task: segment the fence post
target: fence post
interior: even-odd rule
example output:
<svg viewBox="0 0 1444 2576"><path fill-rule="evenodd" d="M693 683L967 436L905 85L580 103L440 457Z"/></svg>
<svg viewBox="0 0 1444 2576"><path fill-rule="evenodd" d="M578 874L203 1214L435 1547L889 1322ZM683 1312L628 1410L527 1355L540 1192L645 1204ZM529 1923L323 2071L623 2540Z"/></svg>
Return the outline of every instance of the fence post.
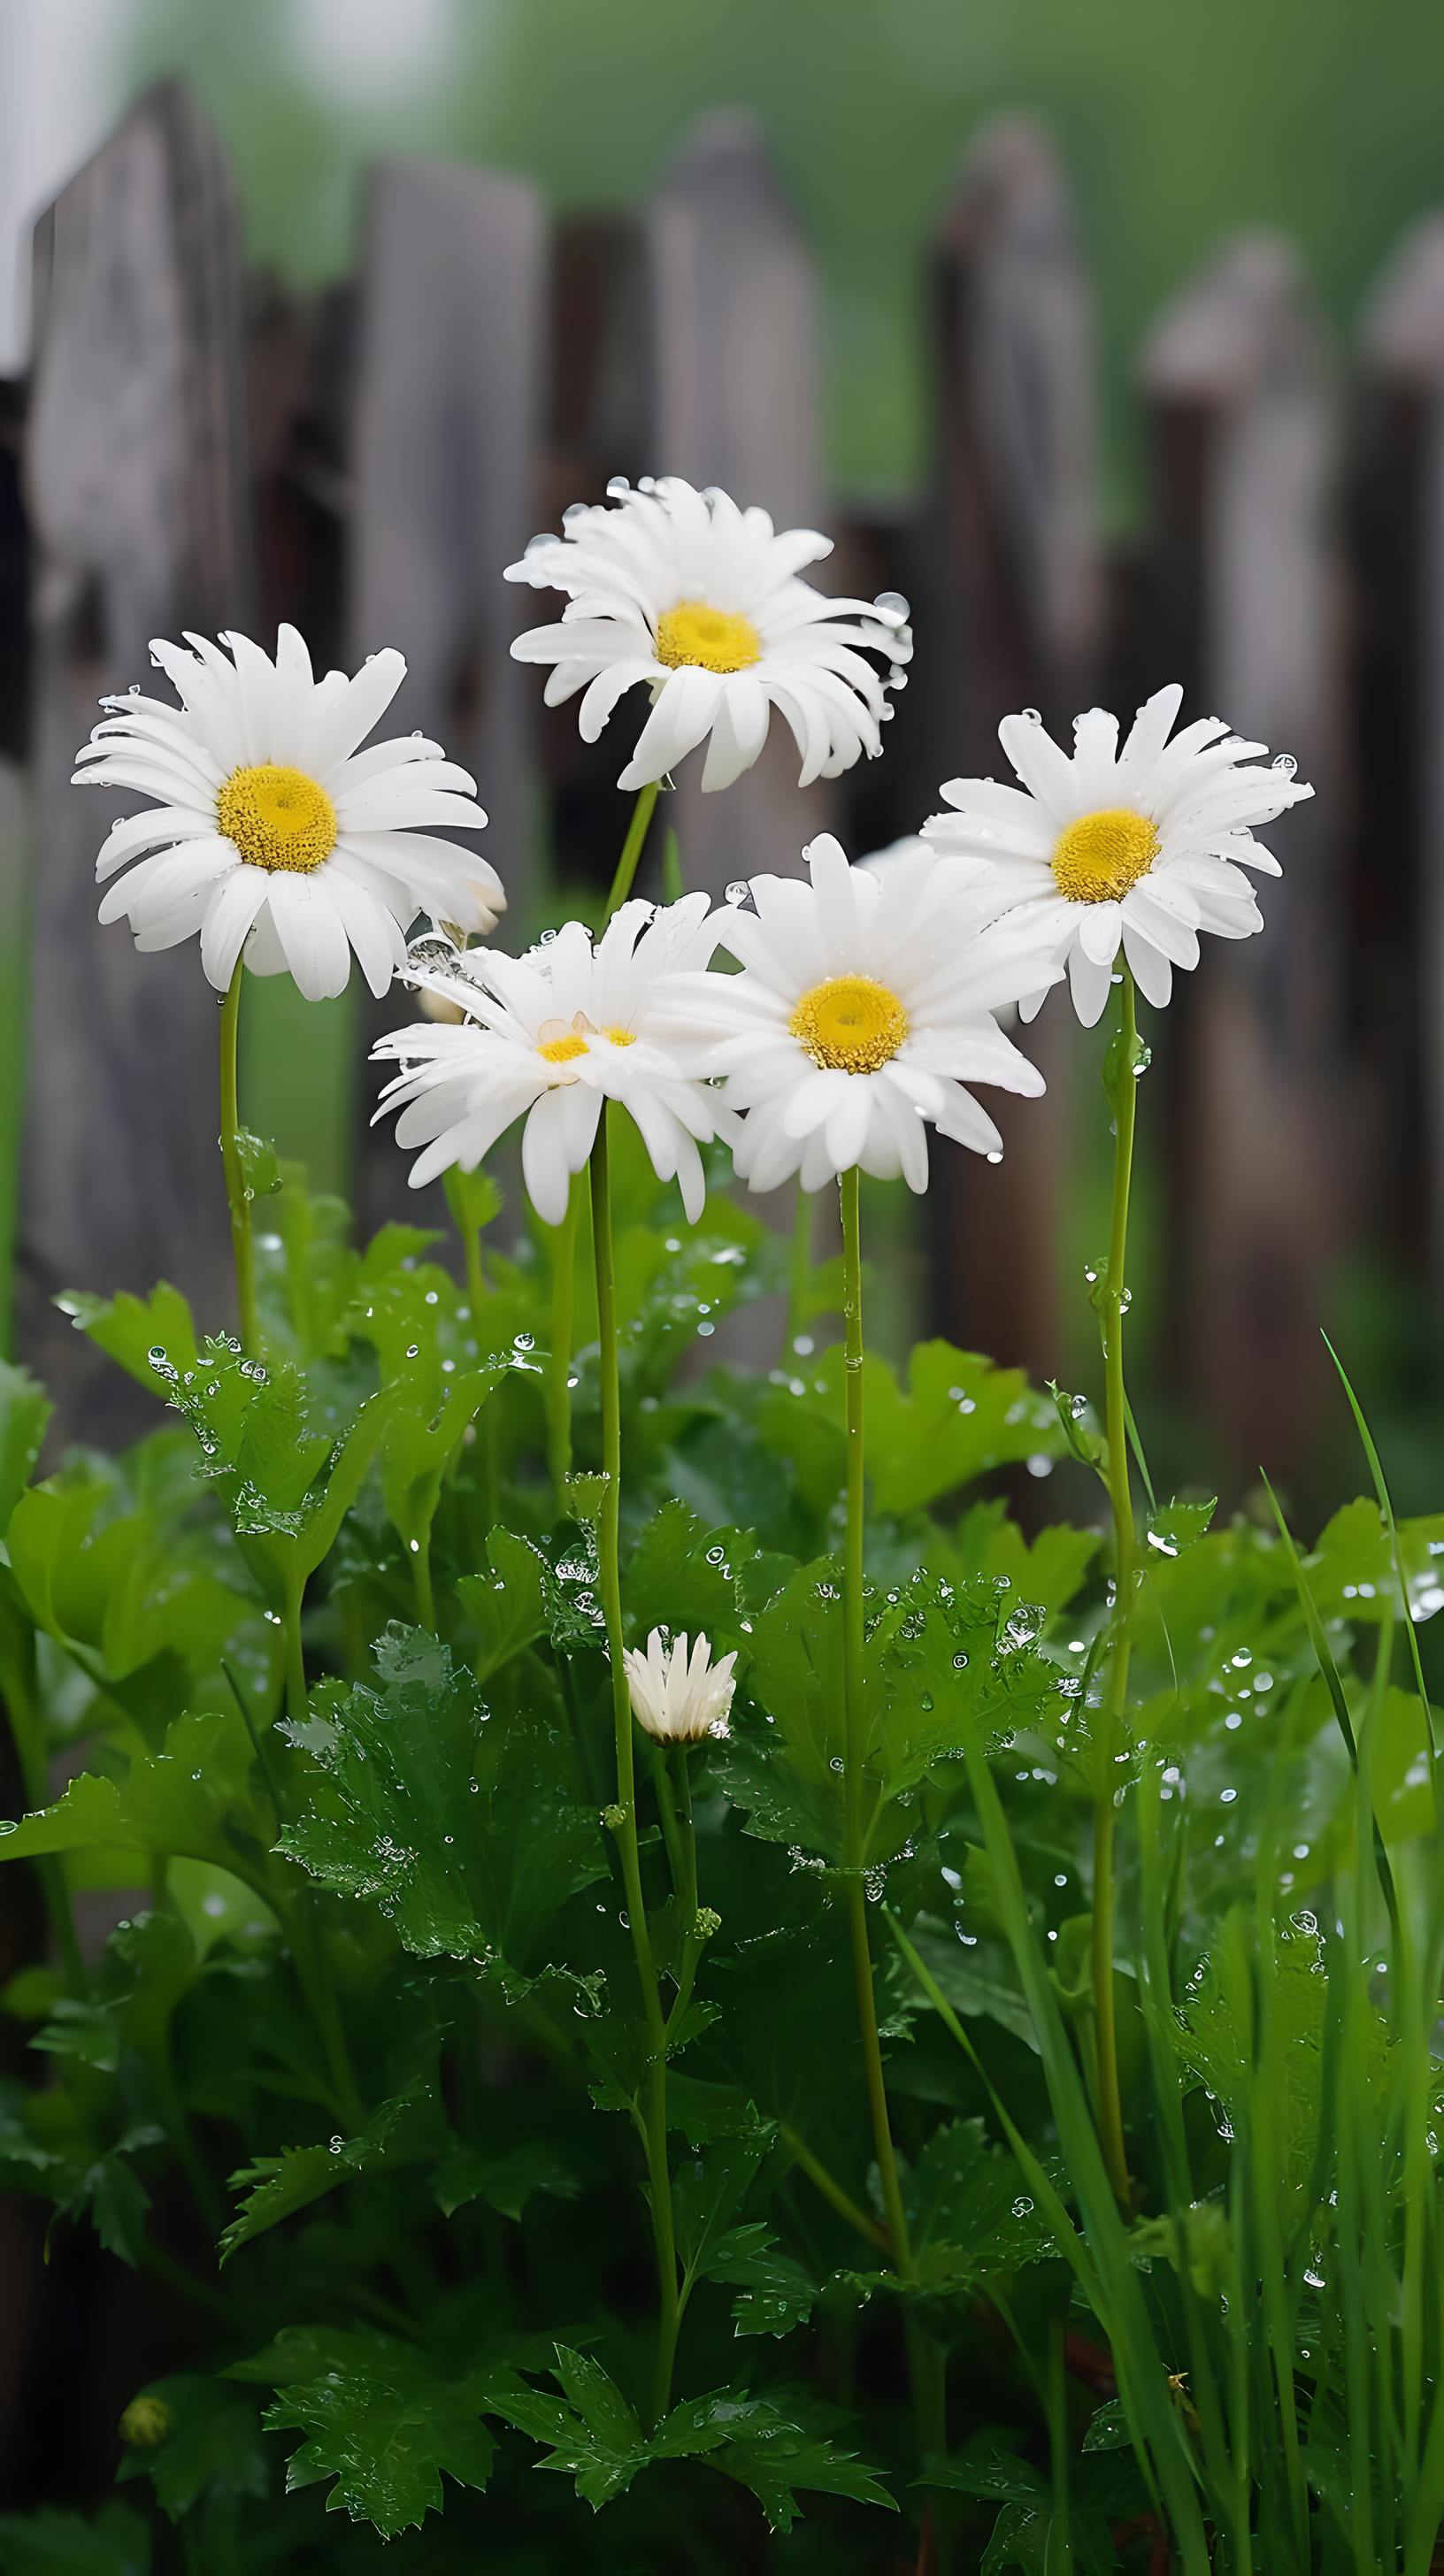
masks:
<svg viewBox="0 0 1444 2576"><path fill-rule="evenodd" d="M1407 233L1366 306L1359 335L1364 384L1352 502L1353 676L1359 767L1369 783L1368 815L1351 854L1350 1022L1359 1028L1378 1094L1370 1135L1373 1212L1404 1256L1431 1273L1436 1297L1444 1293L1444 732L1439 721L1444 704L1444 214L1432 213Z"/></svg>
<svg viewBox="0 0 1444 2576"><path fill-rule="evenodd" d="M539 199L530 187L476 168L396 161L375 173L369 210L354 423L350 629L352 662L389 642L407 655L408 675L388 716L388 728L428 733L475 776L490 825L478 844L501 875L519 929L532 894L531 723L535 679L508 657L512 636L529 618L534 596L503 583L503 567L521 553L537 519L533 474L538 435L545 236ZM369 1129L378 1083L374 1067L361 1075L354 1194L362 1236L390 1217L445 1224L442 1191L412 1194L390 1129ZM362 987L363 1061L372 1036L406 1018L409 1008L395 995L376 1005Z"/></svg>
<svg viewBox="0 0 1444 2576"><path fill-rule="evenodd" d="M40 220L35 237L36 350L24 473L33 535L34 934L27 1108L17 1266L18 1347L58 1396L62 1435L117 1445L154 1416L149 1402L51 1306L62 1287L143 1289L164 1275L193 1297L201 1324L217 1329L231 1311L216 1069L216 998L200 972L194 942L167 954L138 956L123 929L97 926L94 860L113 807L69 786L76 750L98 717L97 698L135 683L153 688L148 639L245 621L250 594L236 214L228 165L220 143L185 89L168 84L143 100Z"/></svg>
<svg viewBox="0 0 1444 2576"><path fill-rule="evenodd" d="M1095 404L1091 298L1078 253L1066 189L1048 138L1027 119L1009 119L985 130L967 152L935 242L931 279L934 439L931 489L920 532L914 600L918 650L906 716L919 817L940 807L939 784L952 776L1010 775L996 735L1003 714L1034 704L1069 745L1072 716L1090 701L1100 640L1100 568L1095 485ZM1006 1147L998 1167L936 1139L937 1183L930 1195L935 1328L1043 1376L1062 1367L1058 1256L1068 1135L1068 1066L1075 1038L1066 997L1054 995L1030 1030L1012 1032L1043 1069L1050 1090L1040 1103L987 1094Z"/></svg>
<svg viewBox="0 0 1444 2576"><path fill-rule="evenodd" d="M585 210L561 218L553 229L550 266L548 398L537 525L557 529L569 505L604 505L610 479L623 475L632 483L655 468L651 423L651 307L645 233L641 218L631 211ZM577 698L546 708L535 671L532 698L547 809L548 843L557 889L604 895L614 874L630 806L615 785L650 710L644 689L625 694L595 743L581 740ZM530 592L530 621L542 622L560 614L563 599Z"/></svg>
<svg viewBox="0 0 1444 2576"><path fill-rule="evenodd" d="M1318 1338L1320 1270L1340 1238L1348 1172L1326 1091L1335 1031L1335 962L1331 941L1338 772L1338 622L1330 518L1335 401L1322 330L1295 254L1281 241L1260 234L1239 239L1161 315L1142 353L1142 381L1153 412L1155 455L1182 480L1162 497L1180 598L1194 601L1199 627L1191 658L1203 690L1185 714L1220 713L1236 731L1292 755L1319 792L1315 802L1267 834L1287 872L1260 885L1267 935L1234 945L1208 941L1202 971L1177 980L1169 1033L1173 1128L1167 1164L1177 1180L1172 1220L1181 1376L1234 1472L1299 1463L1317 1425L1328 1367Z"/></svg>
<svg viewBox="0 0 1444 2576"><path fill-rule="evenodd" d="M654 377L653 471L679 474L699 487L722 485L741 506L761 505L779 528L824 524L817 423L815 288L811 257L752 117L730 108L707 114L694 127L647 212ZM801 847L831 821L831 800L822 782L798 794L799 755L786 724L775 716L762 756L726 793L701 796L699 755L684 763L677 797L664 802L662 820L678 829L685 884L720 896L728 881L764 871L797 874Z"/></svg>

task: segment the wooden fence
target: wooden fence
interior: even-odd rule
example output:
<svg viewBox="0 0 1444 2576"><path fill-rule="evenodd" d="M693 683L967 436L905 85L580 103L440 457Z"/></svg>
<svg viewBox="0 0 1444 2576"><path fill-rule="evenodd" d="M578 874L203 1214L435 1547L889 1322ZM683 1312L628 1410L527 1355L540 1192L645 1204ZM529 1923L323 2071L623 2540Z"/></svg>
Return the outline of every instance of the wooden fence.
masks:
<svg viewBox="0 0 1444 2576"><path fill-rule="evenodd" d="M184 91L167 87L141 102L39 225L33 374L0 401L0 751L27 748L33 783L30 875L0 883L1 932L31 913L29 1047L16 1261L17 1343L61 1392L67 1428L104 1439L131 1427L128 1399L49 1306L56 1288L176 1279L212 1318L227 1306L209 993L190 954L144 959L93 919L98 807L65 784L101 692L146 676L150 633L294 619L324 664L394 641L411 665L398 717L439 735L476 774L493 822L485 844L522 912L543 871L600 882L618 843L624 713L590 749L507 654L536 605L498 577L532 532L618 474L672 469L836 534L834 585L913 598L918 654L882 761L799 797L786 734L728 796L701 800L691 764L668 807L694 885L794 863L802 840L830 824L860 853L918 827L946 776L999 770L998 716L1032 703L1057 727L1097 697L1124 714L1163 679L1297 758L1321 796L1277 833L1288 874L1266 891L1271 933L1179 979L1165 1038L1169 1376L1238 1461L1305 1454L1323 1396L1315 1324L1325 1266L1365 1229L1384 1233L1444 1285L1444 750L1444 218L1411 236L1370 307L1347 384L1289 246L1260 236L1229 243L1156 322L1137 370L1150 502L1141 536L1106 549L1097 524L1091 299L1062 173L1042 132L1012 119L971 139L927 256L934 416L927 490L910 516L839 514L820 466L815 288L809 251L752 123L731 110L700 121L646 209L547 218L525 183L473 168L394 162L373 175L359 277L310 301L243 276L225 154ZM1057 1002L1026 1037L1053 1081L1046 1106L1003 1104L1009 1156L997 1170L943 1148L929 1205L927 1323L1046 1373L1062 1358L1059 1239L1092 1099L1070 1100L1078 1036ZM353 1164L362 1224L399 1210L402 1161L367 1138L365 1083Z"/></svg>

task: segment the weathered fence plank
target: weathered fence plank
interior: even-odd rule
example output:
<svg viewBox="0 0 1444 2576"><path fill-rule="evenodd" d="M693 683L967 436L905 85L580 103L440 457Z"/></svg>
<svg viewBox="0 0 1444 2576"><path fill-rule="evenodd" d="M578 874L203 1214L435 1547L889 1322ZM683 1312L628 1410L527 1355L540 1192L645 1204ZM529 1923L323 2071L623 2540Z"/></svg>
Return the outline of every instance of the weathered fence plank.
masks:
<svg viewBox="0 0 1444 2576"><path fill-rule="evenodd" d="M35 553L33 582L35 882L29 1097L16 1291L20 1349L58 1395L63 1431L103 1442L123 1439L150 1408L113 1366L73 1332L49 1302L63 1286L143 1289L159 1274L187 1290L207 1324L218 1325L232 1305L217 1130L216 1003L191 946L140 957L122 930L97 926L93 860L113 809L69 787L76 749L96 721L99 696L150 679L150 637L245 622L250 610L236 215L228 165L218 140L184 90L167 86L145 99L40 220L35 239L36 366L26 439L25 478Z"/></svg>
<svg viewBox="0 0 1444 2576"><path fill-rule="evenodd" d="M521 552L537 520L533 475L539 435L545 245L540 201L530 187L476 168L397 161L376 172L369 209L354 424L350 628L352 661L389 643L407 655L408 675L387 719L395 729L425 731L475 776L490 823L482 844L519 914L527 903L531 828L528 810L533 678L508 658L511 638L525 620L525 596L502 582L502 568ZM422 1212L389 1132L368 1129L377 1080L369 1067L362 1076L354 1195L363 1232L396 1214L439 1223L440 1187ZM368 1034L397 1024L397 1002L361 996L361 1019Z"/></svg>
<svg viewBox="0 0 1444 2576"><path fill-rule="evenodd" d="M1395 1250L1432 1275L1436 1295L1444 1291L1444 732L1439 721L1444 702L1444 216L1435 212L1408 232L1365 308L1359 338L1363 376L1352 499L1353 689L1356 754L1370 791L1355 830L1349 889L1349 1004L1378 1092L1370 1131L1371 1218L1385 1227Z"/></svg>
<svg viewBox="0 0 1444 2576"><path fill-rule="evenodd" d="M810 254L751 116L724 109L703 117L687 139L648 212L654 378L653 471L680 474L699 487L720 484L739 503L767 508L778 528L825 524L818 442L815 283ZM768 870L796 873L801 847L830 821L830 797L822 782L798 795L799 756L789 730L776 716L759 762L723 794L701 796L701 758L689 760L662 817L679 831L685 882L720 896L728 880ZM824 563L820 586L832 587Z"/></svg>
<svg viewBox="0 0 1444 2576"><path fill-rule="evenodd" d="M921 813L938 809L938 785L951 776L1008 775L996 734L1002 715L1035 704L1068 745L1072 715L1090 702L1100 639L1101 583L1095 483L1095 401L1091 306L1063 180L1047 138L1027 120L1013 119L986 130L969 150L937 237L931 282L935 408L932 486L920 533L914 593L919 703L908 707L910 764L915 762ZM935 1325L953 1337L1046 1376L1062 1366L1057 1238L1069 1123L1068 1070L1074 1037L1066 996L1054 996L1030 1030L1014 1033L1043 1069L1050 1088L1042 1103L988 1096L1006 1145L1004 1163L991 1169L961 1148L936 1141L938 1184L930 1195Z"/></svg>
<svg viewBox="0 0 1444 2576"><path fill-rule="evenodd" d="M1192 555L1194 570L1178 591L1196 601L1199 627L1193 654L1204 694L1185 714L1221 713L1237 731L1293 756L1319 795L1274 832L1287 873L1261 886L1268 935L1226 947L1209 940L1205 971L1178 981L1170 1031L1173 1130L1167 1164L1176 1175L1171 1245L1182 1379L1236 1468L1299 1462L1315 1429L1327 1380L1318 1335L1320 1270L1340 1239L1349 1174L1329 1085L1335 1029L1334 868L1338 774L1338 622L1330 513L1335 428L1333 383L1320 324L1294 253L1271 236L1238 240L1162 314L1143 351L1142 380L1155 414L1156 455L1183 471L1183 491L1162 498L1175 552Z"/></svg>

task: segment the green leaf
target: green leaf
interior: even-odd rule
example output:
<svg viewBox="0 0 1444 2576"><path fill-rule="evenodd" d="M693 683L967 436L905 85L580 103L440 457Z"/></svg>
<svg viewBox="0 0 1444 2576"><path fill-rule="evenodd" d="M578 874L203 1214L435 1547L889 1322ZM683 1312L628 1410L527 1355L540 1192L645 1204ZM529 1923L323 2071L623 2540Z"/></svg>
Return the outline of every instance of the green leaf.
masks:
<svg viewBox="0 0 1444 2576"><path fill-rule="evenodd" d="M739 2290L730 2312L738 2337L763 2334L780 2337L807 2320L820 2294L820 2285L795 2258L777 2251L767 2230L757 2227L740 2227L725 2234L703 2267L707 2277Z"/></svg>
<svg viewBox="0 0 1444 2576"><path fill-rule="evenodd" d="M382 1488L387 1513L406 1546L425 1543L437 1506L442 1482L478 1409L512 1364L509 1352L480 1353L467 1310L463 1321L459 1291L447 1272L431 1264L395 1269L363 1284L348 1318L351 1331L377 1349L383 1385L391 1398L380 1440Z"/></svg>
<svg viewBox="0 0 1444 2576"><path fill-rule="evenodd" d="M714 2465L754 2493L772 2530L787 2533L800 2513L798 2491L835 2494L896 2511L895 2501L856 2455L836 2451L829 2442L810 2437L804 2430L782 2422L760 2425L756 2434L745 2436L714 2455Z"/></svg>
<svg viewBox="0 0 1444 2576"><path fill-rule="evenodd" d="M460 1577L455 1590L478 1632L480 1643L475 1670L478 1683L483 1683L548 1629L543 1582L550 1569L534 1544L502 1528L492 1530L486 1546L492 1574Z"/></svg>
<svg viewBox="0 0 1444 2576"><path fill-rule="evenodd" d="M89 2521L78 2513L46 2507L31 2515L11 2514L0 2516L0 2566L7 2576L151 2576L151 2535L148 2525L125 2503L113 2498Z"/></svg>
<svg viewBox="0 0 1444 2576"><path fill-rule="evenodd" d="M626 1631L630 1641L643 1645L654 1627L695 1638L700 1633L711 1639L714 1663L722 1653L747 1645L739 1618L736 1572L757 1554L752 1535L732 1529L709 1529L680 1499L665 1501L646 1523L625 1571L622 1588Z"/></svg>
<svg viewBox="0 0 1444 2576"><path fill-rule="evenodd" d="M537 2193L568 2200L578 2197L580 2186L576 2177L551 2148L541 2142L515 2147L502 2156L489 2156L479 2149L463 2145L439 2164L431 2185L434 2196L445 2217L480 2197L503 2215L518 2221L528 2200Z"/></svg>
<svg viewBox="0 0 1444 2576"><path fill-rule="evenodd" d="M930 2287L937 2293L962 2294L992 2273L1045 2259L1053 2252L1052 2230L1038 2208L1011 2153L990 2147L982 2119L958 2120L935 2130L912 2168L903 2168L901 2182L914 2250Z"/></svg>
<svg viewBox="0 0 1444 2576"><path fill-rule="evenodd" d="M237 1128L235 1138L245 1192L248 1202L267 1197L277 1188L279 1175L275 1146L248 1130Z"/></svg>
<svg viewBox="0 0 1444 2576"><path fill-rule="evenodd" d="M159 2445L129 2443L117 2475L120 2482L144 2476L151 2480L158 2502L173 2524L200 2502L266 2497L270 2487L270 2465L253 2401L200 2374L185 2374L149 2384L137 2396L157 2401L172 2420L173 2428Z"/></svg>
<svg viewBox="0 0 1444 2576"><path fill-rule="evenodd" d="M555 2373L571 2402L564 2404L515 2380L508 2386L494 2380L492 2404L505 2419L552 2448L538 2465L574 2476L576 2493L596 2509L628 2489L636 2475L654 2461L700 2456L756 2494L772 2527L786 2531L797 2516L796 2489L836 2492L891 2507L892 2500L851 2455L836 2453L792 2416L800 2411L768 2398L726 2390L679 2404L649 2439L643 2436L631 2407L597 2363L558 2344Z"/></svg>
<svg viewBox="0 0 1444 2576"><path fill-rule="evenodd" d="M428 2069L375 2109L355 2139L287 2148L277 2157L261 2157L229 2178L233 2192L250 2186L249 2195L219 2241L222 2261L246 2243L356 2175L389 2170L445 2154L453 2139L440 2102L434 2076Z"/></svg>
<svg viewBox="0 0 1444 2576"><path fill-rule="evenodd" d="M572 1796L570 1752L559 1735L543 1723L490 1721L470 1674L455 1671L447 1648L426 1632L392 1625L375 1648L379 1693L357 1688L336 1710L309 1784L310 1811L288 1823L280 1846L326 1886L378 1902L405 1946L419 1956L447 1955L526 1972L544 1927L568 1896L608 1873L595 1813Z"/></svg>
<svg viewBox="0 0 1444 2576"><path fill-rule="evenodd" d="M132 1758L123 1778L83 1773L71 1779L62 1798L52 1806L15 1821L0 1820L0 1856L6 1859L106 1845L159 1855L179 1853L235 1870L238 1856L229 1828L234 1822L262 1844L267 1839L263 1819L248 1795L254 1753L238 1712L184 1716L169 1726L163 1755Z"/></svg>
<svg viewBox="0 0 1444 2576"><path fill-rule="evenodd" d="M29 1482L54 1408L43 1388L24 1368L0 1361L0 1537L4 1533L21 1494Z"/></svg>
<svg viewBox="0 0 1444 2576"><path fill-rule="evenodd" d="M502 1191L494 1179L480 1166L468 1174L453 1164L443 1177L449 1210L459 1231L481 1232L501 1212L504 1202Z"/></svg>
<svg viewBox="0 0 1444 2576"><path fill-rule="evenodd" d="M1217 1505L1216 1497L1204 1502L1187 1503L1175 1500L1149 1515L1146 1525L1146 1542L1149 1549L1167 1558L1175 1558L1205 1535Z"/></svg>
<svg viewBox="0 0 1444 2576"><path fill-rule="evenodd" d="M389 2336L365 2328L330 2336L327 2363L319 2373L283 2387L263 2419L269 2431L301 2430L307 2437L288 2465L287 2490L330 2476L336 2480L326 2506L372 2522L387 2540L423 2522L426 2512L443 2508L443 2473L472 2488L485 2489L497 2445L480 2417L489 2386L486 2372L451 2374L432 2356Z"/></svg>
<svg viewBox="0 0 1444 2576"><path fill-rule="evenodd" d="M980 1725L994 1741L1055 1714L1067 1695L1056 1668L1032 1649L1044 1612L983 1584L957 1586L926 1572L866 1601L865 1692L864 1861L885 1862L910 1838L909 1816L892 1810L941 1761L959 1753L968 1724ZM840 1570L827 1559L799 1571L754 1623L748 1687L774 1722L765 1732L739 1724L716 1766L731 1799L749 1811L749 1832L840 1860L843 1844L844 1725Z"/></svg>
<svg viewBox="0 0 1444 2576"><path fill-rule="evenodd" d="M1061 1610L1077 1593L1102 1542L1100 1531L1059 1526L1043 1529L1030 1544L1007 1512L1006 1502L1000 1497L972 1504L951 1534L939 1531L929 1538L925 1559L930 1570L962 1583L981 1576L995 1583L1006 1580L1022 1601L1039 1604L1050 1613Z"/></svg>
<svg viewBox="0 0 1444 2576"><path fill-rule="evenodd" d="M1065 1441L1053 1404L1016 1369L997 1369L987 1359L936 1340L918 1344L911 1354L906 1394L889 1364L873 1354L864 1357L863 1395L867 1434L867 1465L877 1512L902 1514L915 1510L1000 1465L1039 1453L1052 1457L1065 1453ZM829 1355L822 1374L796 1403L833 1423L841 1440L845 1417L845 1394L840 1355Z"/></svg>
<svg viewBox="0 0 1444 2576"><path fill-rule="evenodd" d="M76 1329L82 1331L150 1391L166 1398L183 1372L198 1366L198 1353L189 1305L179 1291L162 1281L144 1302L124 1291L108 1301L80 1291L68 1291L56 1297L55 1304L72 1318Z"/></svg>

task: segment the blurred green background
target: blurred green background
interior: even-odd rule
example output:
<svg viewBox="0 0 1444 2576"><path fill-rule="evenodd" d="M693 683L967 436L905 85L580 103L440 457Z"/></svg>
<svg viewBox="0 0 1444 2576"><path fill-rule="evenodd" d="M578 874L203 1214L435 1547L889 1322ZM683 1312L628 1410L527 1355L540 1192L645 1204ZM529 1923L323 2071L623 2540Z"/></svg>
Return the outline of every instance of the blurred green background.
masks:
<svg viewBox="0 0 1444 2576"><path fill-rule="evenodd" d="M529 175L558 207L638 202L654 187L689 120L711 105L751 105L816 252L822 274L828 464L841 497L900 496L915 486L925 462L918 261L961 148L983 118L1022 105L1050 121L1075 192L1084 249L1097 288L1106 424L1105 510L1115 527L1137 506L1137 463L1129 395L1131 361L1148 319L1224 235L1245 224L1277 226L1300 243L1340 334L1349 332L1362 293L1406 222L1444 191L1444 12L1435 0L972 0L140 0L130 48L132 82L183 69L228 139L241 176L251 254L301 283L341 274L355 255L364 164L379 150L478 158Z"/></svg>

